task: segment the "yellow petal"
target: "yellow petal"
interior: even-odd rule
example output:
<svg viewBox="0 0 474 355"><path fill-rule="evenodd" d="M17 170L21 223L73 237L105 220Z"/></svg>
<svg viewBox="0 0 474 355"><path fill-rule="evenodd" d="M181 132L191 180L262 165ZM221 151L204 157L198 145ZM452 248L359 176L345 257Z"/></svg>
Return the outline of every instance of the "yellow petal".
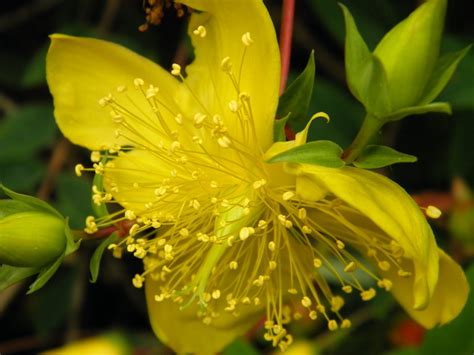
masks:
<svg viewBox="0 0 474 355"><path fill-rule="evenodd" d="M242 311L238 318L227 312L222 311L223 307L219 307L220 317L213 319L211 324L207 325L200 319L196 315L198 309L197 305L192 305L180 311L180 306L169 299L159 302L155 301L155 295L160 293L159 283L148 277L145 286L149 315L152 327L159 339L178 353L209 354L214 354L220 351L233 340L247 331L262 317L261 309L251 307L245 308L249 311L246 313ZM221 301L224 305L225 300Z"/></svg>
<svg viewBox="0 0 474 355"><path fill-rule="evenodd" d="M469 286L462 268L450 257L438 248L439 256L439 278L434 292L427 308L420 310L413 309L413 294L411 291L410 279L397 277L394 271L385 272L386 277L390 278L395 281L393 284L392 292L399 302L405 309L412 318L427 328L431 328L437 325L442 325L451 321L460 313L466 303L469 291Z"/></svg>
<svg viewBox="0 0 474 355"><path fill-rule="evenodd" d="M106 41L55 34L50 37L52 41L47 58L47 78L49 87L54 99L55 115L58 125L66 137L76 144L82 145L92 149L100 149L118 144L130 144L124 137L115 138L115 132L119 125L113 122L108 110L103 109L97 102L109 93L115 94L116 87L124 85L128 87L127 93L132 101L143 100L143 94L132 86L135 78L142 78L146 82L158 86L163 99L171 102L180 85L178 81L156 64L118 45Z"/></svg>
<svg viewBox="0 0 474 355"><path fill-rule="evenodd" d="M221 69L222 60L227 56L232 64L232 72L239 85L239 91L250 95L250 101L256 128L257 142L253 139L244 143L262 147L264 151L272 143L273 127L273 122L278 101L278 92L280 76L280 58L275 31L270 16L261 0L252 1L234 0L185 0L181 3L204 12L200 13L193 13L189 27L189 32L195 48L195 61L185 69L188 74L187 82L209 113L222 115L229 127L229 132L242 132L241 123L237 116L229 111L228 105L231 100L238 100L238 94L228 74ZM249 47L245 46L241 37L248 32L253 42ZM205 37L192 33L200 26L204 26L206 33Z"/></svg>
<svg viewBox="0 0 474 355"><path fill-rule="evenodd" d="M323 188L363 214L374 223L383 231L397 242L405 251L405 257L413 260L415 273L413 289L414 295L414 308L421 309L427 305L436 285L438 273L438 254L436 250L436 243L431 229L420 209L404 189L389 179L381 175L365 170L347 167L336 169L310 165L294 164L288 164L293 173L301 177L306 177L304 189L309 189L308 180L313 180L314 188L319 190Z"/></svg>

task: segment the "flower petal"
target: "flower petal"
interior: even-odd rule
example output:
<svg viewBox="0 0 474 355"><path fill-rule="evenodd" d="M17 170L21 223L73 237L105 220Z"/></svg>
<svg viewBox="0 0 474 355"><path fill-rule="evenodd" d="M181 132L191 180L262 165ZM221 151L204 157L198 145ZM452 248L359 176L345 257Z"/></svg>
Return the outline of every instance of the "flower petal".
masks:
<svg viewBox="0 0 474 355"><path fill-rule="evenodd" d="M229 111L228 104L231 100L238 100L238 94L228 74L221 69L221 61L228 56L232 64L232 71L239 85L239 92L249 93L258 142L251 141L245 144L257 144L265 150L272 142L273 123L278 101L278 92L280 76L280 57L274 27L270 17L262 1L226 0L183 0L182 3L203 12L199 13L193 13L189 27L189 32L195 48L195 61L186 68L188 75L186 81L206 109L212 114L220 114L224 119L231 132L242 131L241 123L237 116ZM254 43L247 47L242 43L242 36L248 31ZM200 26L204 26L207 34L203 37L192 33Z"/></svg>
<svg viewBox="0 0 474 355"><path fill-rule="evenodd" d="M133 86L134 78L140 78L159 87L164 100L171 101L180 86L179 82L156 64L118 45L106 41L55 34L50 37L52 41L47 58L47 78L49 87L54 99L55 115L58 125L66 137L70 139L73 143L85 146L91 149L101 149L118 144L125 144L130 143L122 137L116 138L115 132L119 125L113 122L108 111L99 106L98 101L109 93L114 92L119 85ZM134 88L127 91L131 100L142 99L143 94Z"/></svg>
<svg viewBox="0 0 474 355"><path fill-rule="evenodd" d="M379 174L360 169L347 167L339 169L328 168L310 165L294 164L288 165L289 171L301 177L305 177L305 189L309 188L308 181L314 181L314 187L321 191L322 187L354 208L371 220L383 231L397 242L404 250L404 256L413 261L415 274L413 288L413 306L417 309L422 309L427 306L436 286L438 274L438 255L436 251L436 243L431 229L420 209L409 195L398 185L389 179Z"/></svg>
<svg viewBox="0 0 474 355"><path fill-rule="evenodd" d="M148 277L145 285L149 316L153 330L160 340L169 346L178 353L214 354L220 351L233 340L247 331L262 317L261 309L252 307L247 307L248 313L241 312L238 318L231 314L226 312L220 312L220 316L212 321L210 325L204 324L202 319L196 316L198 309L197 305L193 305L180 311L180 305L169 300L164 300L160 302L155 301L154 296L160 293L159 283Z"/></svg>
<svg viewBox="0 0 474 355"><path fill-rule="evenodd" d="M387 272L386 276L393 279L397 278L397 282L393 283L392 292L399 302L409 314L413 318L422 325L427 328L431 328L437 325L442 325L451 321L460 313L466 303L469 291L468 283L462 268L451 258L440 249L438 249L439 257L439 277L433 294L428 307L422 310L417 310L412 307L413 303L413 295L410 291L411 285L409 279L400 278Z"/></svg>

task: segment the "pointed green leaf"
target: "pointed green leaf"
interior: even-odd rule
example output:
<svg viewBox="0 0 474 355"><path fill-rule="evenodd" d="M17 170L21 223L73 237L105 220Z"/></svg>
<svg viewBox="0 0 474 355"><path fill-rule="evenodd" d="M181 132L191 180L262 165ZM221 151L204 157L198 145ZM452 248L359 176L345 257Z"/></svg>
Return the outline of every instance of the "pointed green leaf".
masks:
<svg viewBox="0 0 474 355"><path fill-rule="evenodd" d="M341 147L332 141L322 140L304 144L288 150L279 154L278 154L266 162L271 163L281 163L281 162L306 164L319 165L327 167L339 168L345 165L344 161L340 158L343 151Z"/></svg>
<svg viewBox="0 0 474 355"><path fill-rule="evenodd" d="M68 255L76 251L79 247L81 243L81 239L76 241L74 235L71 230L69 226L69 221L67 218L66 220L64 232L66 237L66 242L65 255Z"/></svg>
<svg viewBox="0 0 474 355"><path fill-rule="evenodd" d="M409 163L417 161L417 157L403 153L397 151L391 148L386 146L374 145L370 145L365 147L363 151L353 163L353 165L359 168L368 169L375 169L380 168L398 163Z"/></svg>
<svg viewBox="0 0 474 355"><path fill-rule="evenodd" d="M91 282L94 283L96 282L99 274L100 266L100 262L103 254L106 248L111 244L116 242L119 238L117 234L113 233L107 238L100 243L100 244L96 249L90 260L90 264Z"/></svg>
<svg viewBox="0 0 474 355"><path fill-rule="evenodd" d="M278 119L274 121L274 137L273 141L276 142L286 141L286 137L285 128L288 121L292 113L288 113L284 118Z"/></svg>
<svg viewBox="0 0 474 355"><path fill-rule="evenodd" d="M437 97L445 87L451 78L460 62L471 49L472 45L470 45L462 50L455 52L449 53L444 55L439 59L429 80L425 88L425 91L421 100L419 104L425 104L429 103Z"/></svg>
<svg viewBox="0 0 474 355"><path fill-rule="evenodd" d="M31 196L17 193L11 190L0 184L0 189L2 189L4 193L14 200L22 202L32 207L36 210L39 209L56 216L60 218L63 218L61 214L55 209L49 205L49 204L42 200Z"/></svg>
<svg viewBox="0 0 474 355"><path fill-rule="evenodd" d="M38 276L35 281L31 284L27 293L28 294L35 292L44 286L55 273L61 264L64 258L64 254L58 258L55 262L47 266L42 268Z"/></svg>
<svg viewBox="0 0 474 355"><path fill-rule="evenodd" d="M443 102L436 102L420 106L409 107L401 109L383 118L385 120L390 121L394 121L399 120L407 116L411 115L415 115L433 112L443 113L450 114L452 113L450 104Z"/></svg>
<svg viewBox="0 0 474 355"><path fill-rule="evenodd" d="M41 271L41 267L18 267L7 265L2 265L0 268L0 292L12 285Z"/></svg>
<svg viewBox="0 0 474 355"><path fill-rule="evenodd" d="M297 121L305 119L308 110L312 95L315 76L315 68L314 51L312 51L309 58L306 66L304 70L287 88L280 98L277 111L277 117L285 117L291 112L291 119Z"/></svg>
<svg viewBox="0 0 474 355"><path fill-rule="evenodd" d="M352 16L348 9L344 5L340 4L343 11L346 28L345 51L345 64L348 87L352 93L365 107L367 111L377 117L390 112L390 100L389 96L387 78L384 67L379 59L370 52L365 42L359 32Z"/></svg>

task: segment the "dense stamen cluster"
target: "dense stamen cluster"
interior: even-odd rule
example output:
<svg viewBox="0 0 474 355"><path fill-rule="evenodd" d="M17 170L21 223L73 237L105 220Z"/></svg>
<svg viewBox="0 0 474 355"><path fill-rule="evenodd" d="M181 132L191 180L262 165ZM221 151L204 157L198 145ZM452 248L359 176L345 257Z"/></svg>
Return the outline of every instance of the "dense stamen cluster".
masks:
<svg viewBox="0 0 474 355"><path fill-rule="evenodd" d="M105 191L94 185L92 198L97 205L117 203L124 208L100 218L87 217L86 232L91 233L119 222L130 221L129 235L110 247L118 257L125 250L144 261L145 271L133 277L133 284L140 289L147 278L160 284L160 292L155 295L156 302L171 300L184 308L197 306L196 316L205 324L211 324L225 312L238 317L250 307L266 309L265 338L283 350L293 341L286 327L291 320L306 316L313 320L324 318L330 330L350 327L351 322L341 314L345 294L358 292L362 301L370 301L376 294L375 286L360 281L362 276L367 276L381 289L390 290L393 281L379 277L374 269L361 261L365 254L380 271L396 268L400 277L411 276L401 265L402 248L374 225L369 231L352 223L350 216L364 217L356 210L333 196L323 196L317 201L304 200L298 195L295 185L281 186L272 184L272 176L259 146L251 142L258 142L250 95L239 85L246 52L254 44L250 34L242 35L242 55L238 73L233 72L233 58L224 57L218 70L230 80L236 93L223 112L213 113L193 90L187 86L179 65L173 65L171 73L180 80L195 104L196 112L181 112L179 105L170 105L158 87L139 78L132 83L126 83L99 100L99 105L108 112L116 126L116 136L129 143L91 153L92 167L76 166L78 175L87 169L103 176ZM206 29L201 26L194 33L200 38L206 37ZM326 275L331 275L331 284Z"/></svg>

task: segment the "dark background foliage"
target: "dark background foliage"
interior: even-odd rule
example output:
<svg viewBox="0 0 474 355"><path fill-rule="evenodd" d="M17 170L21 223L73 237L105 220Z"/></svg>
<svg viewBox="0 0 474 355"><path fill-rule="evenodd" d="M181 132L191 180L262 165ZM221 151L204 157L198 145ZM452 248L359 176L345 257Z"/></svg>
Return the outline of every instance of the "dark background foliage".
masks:
<svg viewBox="0 0 474 355"><path fill-rule="evenodd" d="M48 35L55 32L102 38L119 43L167 67L175 60L190 61L192 50L185 36L186 18L177 18L174 12L168 10L161 25L143 33L136 30L144 21L143 3L139 0L33 0L29 1L1 1L0 10L0 181L10 188L46 199L71 218L72 227L81 228L84 219L90 212L90 180L86 177L78 178L73 174L74 164L87 160L88 152L70 144L63 138L54 123L52 102L45 80L45 57L49 43ZM142 292L133 288L130 281L139 264L118 262L109 255L105 255L98 284L89 283L88 262L95 246L89 244L69 258L45 288L30 296L24 296L28 283L17 284L0 294L0 353L32 353L89 336L101 336L128 353L150 354L167 352L150 331ZM381 141L401 151L418 156L418 163L395 166L384 171L417 197L422 205L436 204L446 212L446 217L434 224L440 243L467 267L474 251L473 205L466 188L474 185L474 52L470 51L440 99L453 103L453 116L433 114L413 117L388 125L379 137ZM369 305L350 304L355 325L350 333L327 333L324 328L305 322L292 326L299 341L297 353L351 354L355 353L376 354L392 351L405 354L434 353L471 354L474 349L472 329L474 316L472 301L460 318L450 326L427 334L423 345L419 349L396 350L407 345L420 346L423 331L406 317L389 296L381 296ZM312 138L333 140L346 147L355 135L363 116L362 108L350 95L345 84L343 54L344 28L342 14L335 0L298 0L297 4L290 81L303 69L311 49L315 49L317 73L310 113L324 110L332 117L331 123L315 122ZM410 0L346 0L368 44L373 48L383 34L412 11L422 1ZM474 39L474 3L470 0L450 0L442 50L460 50ZM235 341L224 354L251 354L270 350L261 339L261 331L257 330L244 340ZM266 4L277 28L280 20L281 1L269 0ZM294 128L300 128L305 122L297 122ZM466 199L459 199L459 190ZM474 277L471 267L470 278Z"/></svg>

